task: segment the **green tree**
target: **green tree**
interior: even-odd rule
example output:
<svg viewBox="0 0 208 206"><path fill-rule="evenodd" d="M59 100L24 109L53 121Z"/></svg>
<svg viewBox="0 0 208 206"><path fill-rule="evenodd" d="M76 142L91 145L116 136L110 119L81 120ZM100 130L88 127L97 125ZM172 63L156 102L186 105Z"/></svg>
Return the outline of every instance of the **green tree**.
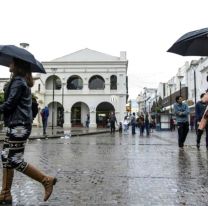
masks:
<svg viewBox="0 0 208 206"><path fill-rule="evenodd" d="M0 92L0 103L3 103L4 101L4 93L2 92Z"/></svg>

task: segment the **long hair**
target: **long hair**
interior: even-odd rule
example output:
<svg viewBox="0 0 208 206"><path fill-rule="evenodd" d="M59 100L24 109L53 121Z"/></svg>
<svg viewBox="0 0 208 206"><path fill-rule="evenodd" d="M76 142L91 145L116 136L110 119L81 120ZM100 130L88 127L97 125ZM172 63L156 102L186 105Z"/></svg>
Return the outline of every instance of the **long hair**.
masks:
<svg viewBox="0 0 208 206"><path fill-rule="evenodd" d="M30 65L31 64L27 62L17 58L13 58L14 65L14 69L12 77L19 76L20 76L24 77L26 81L28 86L31 87L33 87L34 83L32 76Z"/></svg>

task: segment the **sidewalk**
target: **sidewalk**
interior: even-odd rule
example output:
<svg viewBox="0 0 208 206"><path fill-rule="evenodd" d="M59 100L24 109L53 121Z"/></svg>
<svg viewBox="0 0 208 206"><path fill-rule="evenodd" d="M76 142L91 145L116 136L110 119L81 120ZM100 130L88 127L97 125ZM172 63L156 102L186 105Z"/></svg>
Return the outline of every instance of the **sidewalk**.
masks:
<svg viewBox="0 0 208 206"><path fill-rule="evenodd" d="M29 138L30 139L39 139L54 138L58 138L66 136L72 137L75 136L94 135L97 134L106 133L110 132L110 129L108 128L71 128L67 128L55 127L54 126L53 131L51 127L47 128L47 135L43 135L43 131L42 127L38 127L34 126L32 129L32 132ZM1 131L0 132L0 141L3 141L6 132L6 128L5 128Z"/></svg>

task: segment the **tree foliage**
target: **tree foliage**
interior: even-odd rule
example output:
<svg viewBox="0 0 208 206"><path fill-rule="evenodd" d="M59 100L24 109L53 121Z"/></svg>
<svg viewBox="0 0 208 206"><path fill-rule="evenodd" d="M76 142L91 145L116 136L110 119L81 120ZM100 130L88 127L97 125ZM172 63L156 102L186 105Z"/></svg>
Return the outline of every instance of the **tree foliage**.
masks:
<svg viewBox="0 0 208 206"><path fill-rule="evenodd" d="M4 93L2 92L0 92L0 103L3 103L4 101Z"/></svg>

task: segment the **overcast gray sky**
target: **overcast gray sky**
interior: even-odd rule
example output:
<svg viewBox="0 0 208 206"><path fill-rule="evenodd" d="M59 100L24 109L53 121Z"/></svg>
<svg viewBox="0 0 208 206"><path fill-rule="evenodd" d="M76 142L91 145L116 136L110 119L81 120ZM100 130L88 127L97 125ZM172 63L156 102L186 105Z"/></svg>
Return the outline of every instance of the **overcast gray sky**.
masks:
<svg viewBox="0 0 208 206"><path fill-rule="evenodd" d="M115 56L119 56L121 51L127 51L127 57L129 61L128 71L129 81L129 90L130 98L136 98L143 87L157 87L160 82L165 82L176 74L178 68L182 66L187 60L198 59L198 57L185 57L165 52L180 36L189 31L207 27L208 23L207 11L208 5L208 0L130 0L20 0L16 1L12 0L7 0L0 3L1 12L0 13L1 24L0 37L0 44L12 44L19 45L20 42L26 42L30 44L30 50L39 61L48 61L74 52L81 49L87 48ZM8 69L4 67L0 67L2 77L8 76Z"/></svg>

